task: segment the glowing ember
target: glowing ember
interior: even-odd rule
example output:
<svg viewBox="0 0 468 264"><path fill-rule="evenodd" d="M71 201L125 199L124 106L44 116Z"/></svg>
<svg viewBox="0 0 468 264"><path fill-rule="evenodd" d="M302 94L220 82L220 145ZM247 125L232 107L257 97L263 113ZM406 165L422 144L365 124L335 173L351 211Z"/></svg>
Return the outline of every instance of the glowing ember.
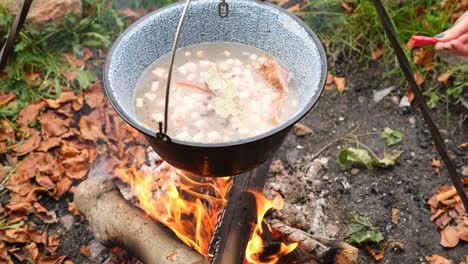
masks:
<svg viewBox="0 0 468 264"><path fill-rule="evenodd" d="M209 243L213 234L218 216L226 204L226 195L233 182L228 178L211 178L187 176L181 171L164 162L154 170L144 166L141 170L134 167L130 169L116 169L115 174L122 180L130 185L133 193L139 201L139 206L150 216L171 229L184 243L193 248L204 256L208 256ZM251 192L256 196L257 206L257 224L246 249L246 260L250 263L276 263L280 257L294 250L297 244L286 245L282 243L279 251L265 260L259 258L264 249L261 235L263 231L261 224L265 214L270 208L281 209L283 200L279 195L272 200L266 199L262 193Z"/></svg>

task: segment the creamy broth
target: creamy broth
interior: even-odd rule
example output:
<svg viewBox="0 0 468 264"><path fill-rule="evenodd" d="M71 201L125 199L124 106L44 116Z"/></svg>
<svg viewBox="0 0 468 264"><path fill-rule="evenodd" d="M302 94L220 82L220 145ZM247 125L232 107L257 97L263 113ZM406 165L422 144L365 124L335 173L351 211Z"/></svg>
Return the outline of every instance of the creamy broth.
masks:
<svg viewBox="0 0 468 264"><path fill-rule="evenodd" d="M186 141L207 143L232 141L255 136L268 131L280 125L290 118L298 109L299 105L296 86L293 77L274 57L261 50L249 46L228 42L219 43L204 43L178 49L173 70L170 92L168 124L168 136ZM166 54L157 60L146 69L138 81L134 94L134 110L138 119L148 127L158 130L158 122L164 122L165 92L166 88L170 54Z"/></svg>

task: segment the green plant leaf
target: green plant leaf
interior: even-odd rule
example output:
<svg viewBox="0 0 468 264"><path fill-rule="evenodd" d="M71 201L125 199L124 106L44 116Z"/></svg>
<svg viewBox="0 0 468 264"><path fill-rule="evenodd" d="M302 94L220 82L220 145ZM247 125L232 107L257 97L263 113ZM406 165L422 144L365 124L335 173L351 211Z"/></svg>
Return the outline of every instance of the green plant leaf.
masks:
<svg viewBox="0 0 468 264"><path fill-rule="evenodd" d="M338 155L338 161L342 169L345 170L350 168L354 166L370 168L372 168L373 159L372 159L367 150L348 147L340 151Z"/></svg>
<svg viewBox="0 0 468 264"><path fill-rule="evenodd" d="M391 146L396 144L402 141L403 137L403 133L397 130L396 130L386 127L382 133L381 132L380 137L386 140L387 146Z"/></svg>
<svg viewBox="0 0 468 264"><path fill-rule="evenodd" d="M77 76L76 78L79 84L83 89L87 89L93 82L97 80L97 77L95 73L94 72L86 71L79 69L77 71Z"/></svg>
<svg viewBox="0 0 468 264"><path fill-rule="evenodd" d="M373 162L373 166L379 168L387 168L396 164L400 162L401 151L395 150L390 150L392 151L385 150L381 159L376 160Z"/></svg>
<svg viewBox="0 0 468 264"><path fill-rule="evenodd" d="M379 231L378 227L375 227L366 216L355 215L349 220L348 225L349 238L348 240L352 243L359 244L372 242L377 243L381 242L384 238L383 233Z"/></svg>

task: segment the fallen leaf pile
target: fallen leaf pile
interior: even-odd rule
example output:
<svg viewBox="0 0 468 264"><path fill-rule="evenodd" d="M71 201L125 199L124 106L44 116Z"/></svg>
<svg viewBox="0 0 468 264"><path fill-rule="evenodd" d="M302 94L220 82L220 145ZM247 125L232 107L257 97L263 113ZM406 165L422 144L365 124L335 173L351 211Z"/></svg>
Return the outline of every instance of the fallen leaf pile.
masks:
<svg viewBox="0 0 468 264"><path fill-rule="evenodd" d="M431 211L431 215L430 219L437 225L440 231L441 239L440 244L444 247L451 248L457 246L461 240L468 242L468 215L467 215L461 200L454 187L452 186L442 186L438 188L437 193L432 196L427 202L430 206ZM463 183L468 186L468 178L464 178Z"/></svg>
<svg viewBox="0 0 468 264"><path fill-rule="evenodd" d="M64 256L58 256L57 251L60 245L59 234L50 233L31 221L34 216L46 225L57 223L59 220L56 213L43 203L39 197L49 196L58 201L76 184L86 177L91 165L98 157L110 160L108 170L112 171L116 166L132 163L138 156L129 153L144 153L144 138L137 132L118 117L104 96L100 82L96 81L86 90L78 93L66 87L62 87L62 92L56 99L38 100L22 109L14 125L5 119L0 119L0 157L7 162L0 166L1 193L3 202L0 208L0 263L12 263L13 259L24 261L30 259L35 263L73 263ZM0 94L0 104L14 103L15 95L7 94ZM65 55L71 65L83 65L85 59L75 59L70 54ZM67 207L73 215L79 214L71 202ZM85 58L92 56L91 51L85 51Z"/></svg>

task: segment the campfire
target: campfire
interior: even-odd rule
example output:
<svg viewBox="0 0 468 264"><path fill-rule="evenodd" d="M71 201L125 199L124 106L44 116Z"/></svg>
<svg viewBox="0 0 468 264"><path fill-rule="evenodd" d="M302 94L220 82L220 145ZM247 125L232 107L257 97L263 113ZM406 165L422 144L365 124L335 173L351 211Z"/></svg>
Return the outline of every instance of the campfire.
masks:
<svg viewBox="0 0 468 264"><path fill-rule="evenodd" d="M167 227L184 243L195 250L207 259L215 257L209 251L215 229L221 227L217 223L228 202L227 198L228 194L232 189L233 181L231 177L217 178L198 177L181 171L165 162L159 162L158 166L152 159L153 166L143 165L139 167L133 166L127 169L117 168L114 173L122 182L127 184L130 188L133 200L137 200L136 204L150 217ZM251 234L245 250L245 263L277 263L280 257L291 252L297 247L297 243L285 244L280 242L276 250L268 249L264 246L269 243L262 238L265 226L263 219L268 211L273 208L282 209L282 198L279 194L272 199L267 198L262 193L252 189L247 191L255 198L254 210L257 214L251 228L245 228L245 232ZM266 225L269 231L270 226Z"/></svg>

